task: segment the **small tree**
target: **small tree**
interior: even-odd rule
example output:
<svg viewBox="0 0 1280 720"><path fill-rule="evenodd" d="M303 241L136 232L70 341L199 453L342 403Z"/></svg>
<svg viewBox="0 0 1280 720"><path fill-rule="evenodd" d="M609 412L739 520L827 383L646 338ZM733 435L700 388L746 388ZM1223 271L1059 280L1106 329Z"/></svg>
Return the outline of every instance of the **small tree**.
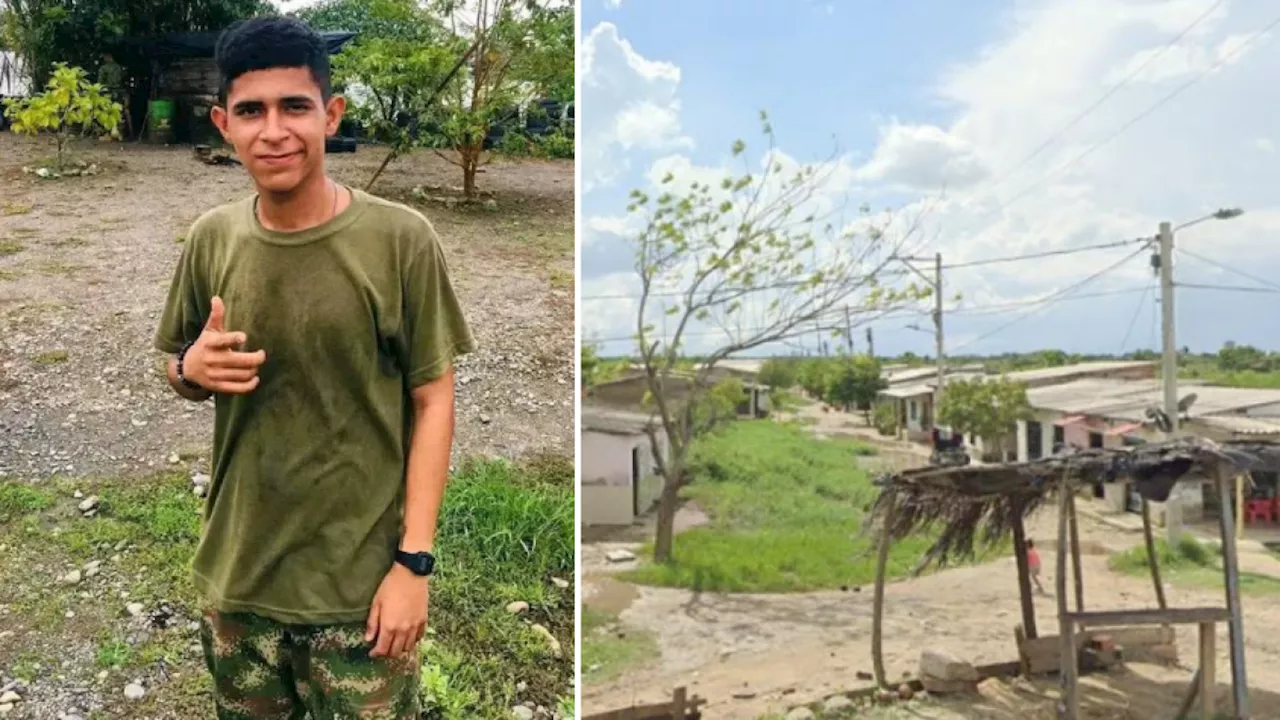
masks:
<svg viewBox="0 0 1280 720"><path fill-rule="evenodd" d="M756 378L761 384L766 385L774 389L783 390L788 389L796 384L798 364L795 360L787 359L772 358L763 362Z"/></svg>
<svg viewBox="0 0 1280 720"><path fill-rule="evenodd" d="M5 111L12 122L12 132L35 136L41 132L48 132L53 135L56 146L55 170L60 171L65 167L67 146L76 134L104 132L119 140L118 126L121 119L122 107L110 99L103 86L88 81L86 71L57 62L45 92L30 98L5 100Z"/></svg>
<svg viewBox="0 0 1280 720"><path fill-rule="evenodd" d="M866 355L841 358L834 370L827 389L826 399L830 404L842 406L846 412L855 407L863 411L867 424L871 424L870 411L879 391L887 387L887 383L882 376L880 363L876 359Z"/></svg>
<svg viewBox="0 0 1280 720"><path fill-rule="evenodd" d="M830 384L830 376L831 365L827 360L820 358L811 358L803 361L797 371L797 381L803 390L812 398L820 401L824 399Z"/></svg>
<svg viewBox="0 0 1280 720"><path fill-rule="evenodd" d="M986 448L1004 458L1007 442L1016 432L1016 421L1031 418L1031 411L1024 383L1003 379L986 379L977 378L970 380L951 380L944 387L938 412L938 421L961 433L975 435L995 446Z"/></svg>
<svg viewBox="0 0 1280 720"><path fill-rule="evenodd" d="M635 238L641 293L636 323L638 347L658 423L668 440L669 455L661 454L656 432L649 433L663 487L659 505L654 555L657 562L671 561L674 519L680 488L688 482L686 458L698 431L697 410L710 385L709 378L719 360L815 331L833 334L846 328L846 307L859 325L930 294L915 285L895 289L882 286L878 279L916 229L914 223L896 238L863 207L860 223L840 223L837 209L819 198L837 164L803 166L785 177L785 165L773 149L773 131L763 112L760 119L770 147L758 172L745 161L742 175L727 174L716 186L695 181L684 189L676 188L674 176L663 178L658 198L633 190L629 211L644 216L643 229ZM689 395L664 393L682 357L692 327L717 328L720 339L698 353L703 359ZM658 335L651 316L657 293L680 287L678 300L665 311L674 333ZM733 156L743 158L746 147L741 140L733 145Z"/></svg>

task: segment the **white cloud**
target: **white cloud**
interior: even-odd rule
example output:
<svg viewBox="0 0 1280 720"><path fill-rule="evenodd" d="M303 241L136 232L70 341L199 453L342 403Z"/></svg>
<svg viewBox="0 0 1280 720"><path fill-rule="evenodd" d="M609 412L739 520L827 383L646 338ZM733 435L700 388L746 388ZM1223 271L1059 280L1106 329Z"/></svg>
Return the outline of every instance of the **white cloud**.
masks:
<svg viewBox="0 0 1280 720"><path fill-rule="evenodd" d="M609 183L631 165L627 153L635 151L660 151L692 146L692 140L682 133L680 125L680 106L677 93L680 82L680 69L671 63L651 60L642 56L619 34L616 26L608 22L596 25L583 40L581 50L583 120L580 133L579 161L584 170L583 189L588 192L598 185Z"/></svg>
<svg viewBox="0 0 1280 720"><path fill-rule="evenodd" d="M952 111L946 122L898 119L884 125L877 143L860 164L843 157L835 164L828 202L890 188L926 196L902 211L908 214L934 202L927 230L929 252L941 250L946 264L1075 247L1154 234L1160 221L1183 222L1225 206L1243 206L1247 214L1233 221L1204 223L1178 234L1178 245L1265 277L1280 276L1280 264L1266 239L1280 234L1280 208L1270 190L1280 184L1274 129L1280 117L1267 92L1280 68L1280 44L1264 36L1241 49L1275 14L1270 0L1243 0L1221 5L1157 58L1156 53L1213 5L1212 0L1045 0L1015 3L1001 38L941 74L933 93ZM1131 248L1062 255L1038 260L947 271L947 292L964 291L966 308L1039 297L1075 283L1132 252ZM1058 342L1116 350L1139 298L1109 302L1086 331L1029 322L969 348L983 352ZM1233 294L1189 294L1179 301L1180 343L1212 347L1224 333L1248 334L1266 321L1240 319L1265 303L1236 303ZM652 162L622 148L615 111L609 130L618 158L635 157L652 183L668 172L717 185L727 168L700 166L672 151ZM1088 285L1090 291L1148 287L1153 279L1144 254ZM1187 281L1227 282L1208 265L1180 256L1176 272ZM667 81L671 102L658 104L673 111L665 138L679 132L678 73ZM1144 70L1078 121L1073 121L1115 83L1154 57ZM974 337L984 334L961 320L953 332ZM1211 312L1214 303L1238 308L1231 313ZM1180 95L1166 99L1177 87L1194 80ZM1221 321L1195 321L1197 311ZM1237 276L1231 283L1254 284Z"/></svg>
<svg viewBox="0 0 1280 720"><path fill-rule="evenodd" d="M614 9L620 8L623 0L604 0L604 4L607 8Z"/></svg>
<svg viewBox="0 0 1280 720"><path fill-rule="evenodd" d="M931 125L906 125L895 122L881 129L880 141L870 160L858 170L858 176L862 179L908 189L932 191L944 188L966 188L989 175L985 165L968 142L938 127Z"/></svg>

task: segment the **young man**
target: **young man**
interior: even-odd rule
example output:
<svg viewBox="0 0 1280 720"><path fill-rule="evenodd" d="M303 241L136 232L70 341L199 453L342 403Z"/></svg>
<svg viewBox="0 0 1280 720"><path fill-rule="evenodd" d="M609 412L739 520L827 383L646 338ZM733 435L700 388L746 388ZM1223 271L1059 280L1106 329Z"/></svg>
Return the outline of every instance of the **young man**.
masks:
<svg viewBox="0 0 1280 720"><path fill-rule="evenodd" d="M343 117L344 99L331 94L327 49L318 34L292 19L259 18L234 26L221 36L215 54L222 81L222 99L211 118L252 176L257 194L207 212L191 228L160 323L156 346L170 354L169 383L179 395L196 402L216 398L211 484L193 568L194 583L208 603L201 633L220 719L409 719L417 716L418 644L424 632L436 521L446 482L454 422L453 359L474 349L435 232L421 213L339 185L325 174L324 145Z"/></svg>

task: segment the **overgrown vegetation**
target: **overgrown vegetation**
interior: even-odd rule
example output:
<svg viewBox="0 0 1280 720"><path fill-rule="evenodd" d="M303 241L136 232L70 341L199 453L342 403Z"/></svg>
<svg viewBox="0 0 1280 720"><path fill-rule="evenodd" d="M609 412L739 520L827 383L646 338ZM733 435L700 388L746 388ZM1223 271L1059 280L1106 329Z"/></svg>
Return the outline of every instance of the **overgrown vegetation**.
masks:
<svg viewBox="0 0 1280 720"><path fill-rule="evenodd" d="M1214 543L1205 543L1188 534L1182 534L1176 546L1171 547L1165 539L1161 538L1156 540L1156 554L1163 580L1184 586L1221 589L1225 586L1220 560L1222 547ZM1109 566L1112 570L1135 576L1149 576L1148 556L1145 546L1140 545L1112 555L1109 560ZM1272 595L1280 593L1280 579L1255 573L1241 572L1240 577L1241 593L1255 595Z"/></svg>
<svg viewBox="0 0 1280 720"><path fill-rule="evenodd" d="M568 461L542 458L520 466L502 461L465 462L450 484L441 518L437 551L442 565L431 586L430 633L424 647L423 691L431 719L509 718L513 703L527 699L554 709L572 695L574 598L570 582L574 567L574 511L572 466ZM20 560L28 578L38 572L57 572L117 553L110 570L128 581L129 599L153 608L166 603L193 617L197 605L187 569L198 538L200 500L193 495L185 475L98 481L61 481L40 486L11 482L0 486L0 542L7 544L6 564L11 573ZM10 574L0 585L0 602L9 603L22 621L44 629L45 635L27 639L28 671L34 677L53 670L45 651L52 651L65 613L79 601L69 594L46 592L54 577L40 577L27 595L18 593L22 585ZM137 646L122 642L114 607L99 618L96 666L137 672L162 661L173 667L181 662L198 663L199 657L185 653L195 637L184 625ZM207 687L182 700L167 696L164 684L158 688L156 702L188 704L193 717L210 717ZM70 492L76 487L99 496L97 517L81 518ZM532 627L532 622L546 627L562 644L559 656ZM529 603L529 610L519 615L508 613L504 606L515 599ZM0 663L11 668L19 657L0 649ZM203 669L188 668L184 675L203 679ZM94 608L75 607L84 623Z"/></svg>
<svg viewBox="0 0 1280 720"><path fill-rule="evenodd" d="M877 493L866 472L858 467L858 458L875 452L867 446L846 440L819 440L797 425L772 422L739 422L696 441L690 459L691 482L682 493L710 515L710 524L683 532L671 563L646 565L623 576L637 583L727 592L795 592L846 587L874 581L874 538L861 537L863 512ZM894 544L888 566L889 577L901 577L913 570L932 540L926 536Z"/></svg>
<svg viewBox="0 0 1280 720"><path fill-rule="evenodd" d="M938 422L962 434L973 435L983 439L985 452L997 458L1003 458L1006 449L1016 436L1016 421L1031 418L1026 384L1002 378L976 378L969 380L954 379L944 385L937 414Z"/></svg>

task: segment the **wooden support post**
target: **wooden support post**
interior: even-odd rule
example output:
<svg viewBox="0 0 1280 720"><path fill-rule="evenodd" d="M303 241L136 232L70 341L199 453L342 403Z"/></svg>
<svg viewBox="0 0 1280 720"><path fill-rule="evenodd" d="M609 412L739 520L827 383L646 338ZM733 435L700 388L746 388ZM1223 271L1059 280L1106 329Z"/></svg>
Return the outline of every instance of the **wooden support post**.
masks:
<svg viewBox="0 0 1280 720"><path fill-rule="evenodd" d="M1024 523L1023 518L1023 499L1015 499L1016 507L1013 528L1013 535L1015 548L1018 582L1023 624L1023 632L1028 639L1034 639L1038 637L1036 623L1034 604L1032 593Z"/></svg>
<svg viewBox="0 0 1280 720"><path fill-rule="evenodd" d="M1227 606L1229 614L1228 625L1235 718L1243 720L1249 717L1249 705L1247 675L1245 664L1243 619L1240 593L1237 549L1233 539L1235 531L1233 518L1230 512L1219 512ZM1230 504L1231 487L1230 482L1231 476L1221 467L1214 478L1219 490L1220 503L1224 509Z"/></svg>
<svg viewBox="0 0 1280 720"><path fill-rule="evenodd" d="M1243 538L1244 518L1244 492L1245 476L1241 473L1235 479L1236 515L1235 513L1236 525L1235 539L1237 543ZM1223 512L1227 512L1224 507Z"/></svg>
<svg viewBox="0 0 1280 720"><path fill-rule="evenodd" d="M1199 695L1199 691L1202 673L1201 669L1197 667L1190 684L1178 711L1174 717L1179 720L1185 717L1190 713L1192 706Z"/></svg>
<svg viewBox="0 0 1280 720"><path fill-rule="evenodd" d="M673 696L671 711L672 717L676 720L686 720L687 714L687 688L682 686L675 689Z"/></svg>
<svg viewBox="0 0 1280 720"><path fill-rule="evenodd" d="M882 652L882 639L885 581L886 568L890 544L890 535L896 510L896 496L892 493L886 498L887 508L884 516L876 569L873 604L872 649L873 671L877 687L884 688L888 687Z"/></svg>
<svg viewBox="0 0 1280 720"><path fill-rule="evenodd" d="M1148 563L1154 586L1158 607L1163 610L1167 608L1167 604L1160 574L1158 558L1154 542L1149 503L1146 498L1142 498L1141 507L1144 541L1148 559Z"/></svg>
<svg viewBox="0 0 1280 720"><path fill-rule="evenodd" d="M1062 704L1062 720L1080 720L1077 686L1078 667L1075 648L1074 623L1069 616L1066 579L1068 544L1068 510L1071 494L1069 474L1064 470L1059 486L1057 554L1056 559L1055 593L1059 618L1061 656L1060 677Z"/></svg>
<svg viewBox="0 0 1280 720"><path fill-rule="evenodd" d="M1199 668L1198 672L1201 718L1210 719L1214 718L1216 713L1215 698L1215 683L1216 675L1215 662L1216 654L1215 643L1216 623L1200 623L1199 628Z"/></svg>
<svg viewBox="0 0 1280 720"><path fill-rule="evenodd" d="M1081 556L1075 498L1074 491L1069 495L1068 504L1071 560L1072 562L1075 598L1077 612L1084 612L1084 597L1083 576L1081 562Z"/></svg>

